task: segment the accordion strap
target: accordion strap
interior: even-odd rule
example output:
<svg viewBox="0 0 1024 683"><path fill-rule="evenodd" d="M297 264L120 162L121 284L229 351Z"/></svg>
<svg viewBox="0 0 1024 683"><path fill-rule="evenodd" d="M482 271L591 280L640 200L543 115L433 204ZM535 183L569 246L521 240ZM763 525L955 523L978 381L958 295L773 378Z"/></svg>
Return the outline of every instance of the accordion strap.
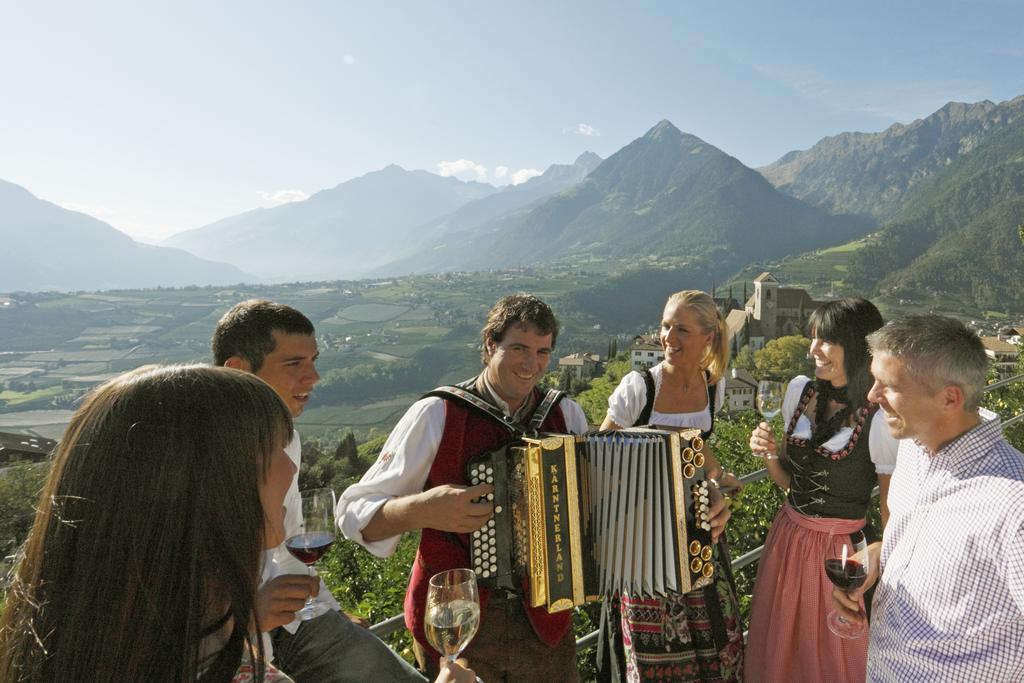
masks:
<svg viewBox="0 0 1024 683"><path fill-rule="evenodd" d="M453 385L438 387L422 396L425 397L435 396L447 400L451 400L477 410L499 423L517 437L538 432L552 410L561 400L565 396L564 392L553 389L549 389L532 414L530 421L525 429L493 405L476 394L461 386Z"/></svg>
<svg viewBox="0 0 1024 683"><path fill-rule="evenodd" d="M554 389L549 389L540 403L534 412L528 425L530 434L539 432L541 426L547 418L551 411L561 400L565 396L564 392Z"/></svg>
<svg viewBox="0 0 1024 683"><path fill-rule="evenodd" d="M475 394L461 387L453 385L445 385L424 394L422 398L434 396L459 403L476 410L493 419L504 427L515 436L523 435L523 429L491 404Z"/></svg>

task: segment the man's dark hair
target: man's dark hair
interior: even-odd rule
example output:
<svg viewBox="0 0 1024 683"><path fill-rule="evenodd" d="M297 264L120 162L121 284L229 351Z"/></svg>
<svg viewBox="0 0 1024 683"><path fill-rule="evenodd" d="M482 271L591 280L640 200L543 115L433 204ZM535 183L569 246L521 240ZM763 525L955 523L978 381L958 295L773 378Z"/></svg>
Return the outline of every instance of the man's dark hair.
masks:
<svg viewBox="0 0 1024 683"><path fill-rule="evenodd" d="M300 334L313 335L316 329L307 317L292 307L266 300L253 299L238 303L226 312L217 325L212 338L211 345L215 365L223 366L230 357L239 356L249 363L253 372L259 372L266 356L275 350L276 344L272 334L274 330L287 334Z"/></svg>
<svg viewBox="0 0 1024 683"><path fill-rule="evenodd" d="M497 302L489 312L484 326L481 331L482 349L482 359L484 364L488 364L487 340L500 343L508 329L514 326L535 328L541 335L552 334L552 349L557 339L559 324L551 308L537 297L522 292L504 297Z"/></svg>

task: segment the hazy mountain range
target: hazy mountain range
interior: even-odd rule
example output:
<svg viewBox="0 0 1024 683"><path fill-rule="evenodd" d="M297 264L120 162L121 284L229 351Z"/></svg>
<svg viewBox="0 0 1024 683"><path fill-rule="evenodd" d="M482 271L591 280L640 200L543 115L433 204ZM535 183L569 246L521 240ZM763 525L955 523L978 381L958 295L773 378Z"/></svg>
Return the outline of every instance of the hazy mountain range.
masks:
<svg viewBox="0 0 1024 683"><path fill-rule="evenodd" d="M834 216L775 190L760 174L696 137L682 133L666 119L598 165L582 182L522 211L507 213L468 230L450 232L407 259L385 266L381 271L390 274L447 270L469 270L538 264L567 257L642 258L651 255L681 259L712 258L728 272L753 259L774 256L840 242L870 230L874 224L861 218Z"/></svg>
<svg viewBox="0 0 1024 683"><path fill-rule="evenodd" d="M1016 115L1013 120L928 179L924 180L891 222L887 223L866 248L856 253L848 275L851 284L865 291L918 300L950 297L981 310L1024 310L1024 169L1024 116Z"/></svg>
<svg viewBox="0 0 1024 683"><path fill-rule="evenodd" d="M394 165L318 192L305 200L267 209L257 209L170 237L162 244L187 250L202 257L217 260L227 260L264 277L285 280L343 279L361 276L372 266L393 258L395 247L416 239L419 225L451 213L468 202L484 198L498 191L492 185L474 182L463 182L453 177L443 177L423 171L408 171Z"/></svg>
<svg viewBox="0 0 1024 683"><path fill-rule="evenodd" d="M845 133L825 138L807 150L791 152L764 168L753 170L717 148L662 121L604 161L590 152L519 185L500 188L391 166L321 191L304 201L240 214L172 237L162 244L196 254L139 245L98 221L38 200L17 186L0 185L0 234L12 247L18 269L4 273L0 289L128 287L159 284L224 283L249 275L276 280L340 279L450 270L478 270L576 259L669 268L687 279L698 272L722 280L746 265L873 235L851 267L848 280L860 293L925 296L948 293L976 306L1024 305L1008 274L1024 268L1024 247L1014 237L1021 213L1024 95L1008 102L950 103L925 118L876 133Z"/></svg>
<svg viewBox="0 0 1024 683"><path fill-rule="evenodd" d="M806 202L832 212L859 213L881 220L893 218L921 183L970 153L992 134L1024 115L1024 95L998 105L988 101L971 104L951 102L929 116L906 125L896 123L880 133L849 132L824 138L808 150L790 152L775 162L758 170L777 188Z"/></svg>
<svg viewBox="0 0 1024 683"><path fill-rule="evenodd" d="M0 180L0 241L3 257L0 269L0 291L85 290L166 286L177 287L195 284L227 284L254 280L234 266L205 260L181 250L141 244L106 223L82 213L70 211L36 197L20 186Z"/></svg>

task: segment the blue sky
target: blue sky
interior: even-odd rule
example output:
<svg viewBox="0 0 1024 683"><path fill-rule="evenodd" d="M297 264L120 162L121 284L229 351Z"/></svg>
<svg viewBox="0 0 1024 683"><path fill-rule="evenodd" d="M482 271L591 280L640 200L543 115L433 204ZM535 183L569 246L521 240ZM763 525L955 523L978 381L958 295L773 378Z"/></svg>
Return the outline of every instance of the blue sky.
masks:
<svg viewBox="0 0 1024 683"><path fill-rule="evenodd" d="M391 164L505 184L574 158L587 149L607 157L664 118L755 168L793 149L807 149L822 137L849 130L876 131L925 116L949 101L1002 101L1024 93L1024 2L621 2L290 2L5 2L0 5L0 177L62 206L85 211L137 237L151 240L254 208L301 197Z"/></svg>

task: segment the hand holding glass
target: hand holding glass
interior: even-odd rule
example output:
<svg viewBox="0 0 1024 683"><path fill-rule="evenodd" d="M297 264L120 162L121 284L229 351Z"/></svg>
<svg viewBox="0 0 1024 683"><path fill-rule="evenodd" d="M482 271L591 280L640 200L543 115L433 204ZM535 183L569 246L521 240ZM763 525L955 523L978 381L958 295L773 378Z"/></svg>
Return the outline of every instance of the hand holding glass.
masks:
<svg viewBox="0 0 1024 683"><path fill-rule="evenodd" d="M835 586L844 591L851 591L863 586L871 569L872 556L863 532L846 533L833 530L829 534L823 557L826 575ZM852 639L860 637L865 632L865 624L850 622L833 610L829 611L827 621L830 631L834 634L843 638Z"/></svg>
<svg viewBox="0 0 1024 683"><path fill-rule="evenodd" d="M428 642L449 661L454 662L476 633L480 622L480 607L475 573L468 569L452 569L435 575L430 579L427 599L425 621L425 632Z"/></svg>
<svg viewBox="0 0 1024 683"><path fill-rule="evenodd" d="M758 429L771 431L771 420L780 413L785 392L785 386L782 382L771 380L761 380L758 384L756 399L757 410L764 416L766 422L763 426ZM755 456L770 460L779 458L779 454L768 452L762 444L754 445L755 435L752 435L751 447ZM765 440L764 435L758 438Z"/></svg>
<svg viewBox="0 0 1024 683"><path fill-rule="evenodd" d="M758 382L757 399L757 406L760 413L764 416L767 421L771 421L781 411L784 393L784 386L782 382L771 380L762 380Z"/></svg>
<svg viewBox="0 0 1024 683"><path fill-rule="evenodd" d="M315 563L328 551L335 539L335 524L334 519L335 495L332 489L325 488L305 491L301 492L303 523L302 532L287 539L286 547L291 554L308 566L309 576L316 576ZM326 612L331 607L319 598L310 596L305 605L297 614L302 620L309 620Z"/></svg>

